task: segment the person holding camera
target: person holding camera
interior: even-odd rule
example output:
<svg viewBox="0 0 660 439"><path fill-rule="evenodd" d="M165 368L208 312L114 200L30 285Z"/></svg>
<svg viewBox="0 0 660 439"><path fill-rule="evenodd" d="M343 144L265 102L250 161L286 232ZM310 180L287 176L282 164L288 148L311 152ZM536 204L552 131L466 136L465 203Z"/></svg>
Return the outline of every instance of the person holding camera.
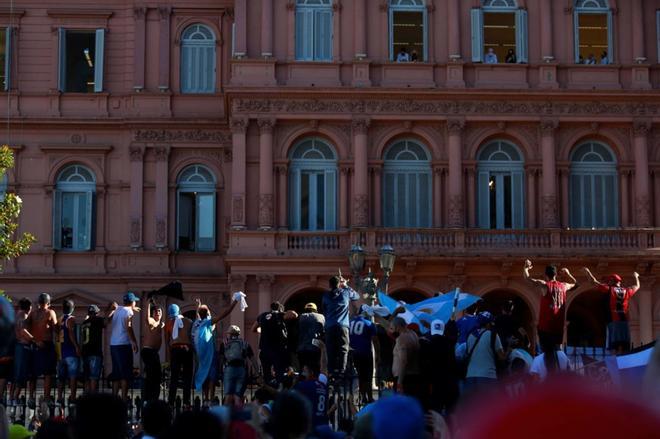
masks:
<svg viewBox="0 0 660 439"><path fill-rule="evenodd" d="M347 280L340 276L332 276L329 281L330 290L324 293L322 300L323 311L325 319L326 345L328 361L328 369L332 377L337 377L343 375L346 369L349 346L349 310L352 306L351 304L359 300L359 294L348 286Z"/></svg>

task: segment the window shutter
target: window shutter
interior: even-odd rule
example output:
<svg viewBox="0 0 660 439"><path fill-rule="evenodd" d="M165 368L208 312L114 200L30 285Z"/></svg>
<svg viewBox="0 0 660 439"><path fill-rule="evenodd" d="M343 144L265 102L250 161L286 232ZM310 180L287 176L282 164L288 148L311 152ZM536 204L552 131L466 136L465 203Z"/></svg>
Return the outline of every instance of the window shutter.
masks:
<svg viewBox="0 0 660 439"><path fill-rule="evenodd" d="M3 85L5 91L10 90L11 86L11 69L12 47L12 41L13 27L7 27L5 31L5 80Z"/></svg>
<svg viewBox="0 0 660 439"><path fill-rule="evenodd" d="M528 63L528 14L526 10L522 9L518 9L516 12L516 33L517 59L518 63Z"/></svg>
<svg viewBox="0 0 660 439"><path fill-rule="evenodd" d="M336 230L337 205L336 198L336 170L329 170L325 172L325 230Z"/></svg>
<svg viewBox="0 0 660 439"><path fill-rule="evenodd" d="M333 15L332 10L315 10L314 37L314 59L317 60L330 61L332 58L332 29Z"/></svg>
<svg viewBox="0 0 660 439"><path fill-rule="evenodd" d="M206 77L204 82L205 86L203 91L206 93L214 93L215 91L215 45L210 45L204 47L202 51L204 55L203 57L205 64L205 69L204 69Z"/></svg>
<svg viewBox="0 0 660 439"><path fill-rule="evenodd" d="M196 250L203 251L213 251L215 248L215 193L198 193L197 200L197 213Z"/></svg>
<svg viewBox="0 0 660 439"><path fill-rule="evenodd" d="M480 228L489 229L490 227L490 206L489 199L490 195L489 188L489 173L486 171L481 171L478 173L477 196L478 225Z"/></svg>
<svg viewBox="0 0 660 439"><path fill-rule="evenodd" d="M580 14L576 11L574 13L574 18L573 22L574 26L574 55L575 63L579 63L580 53L580 49L579 22L579 18Z"/></svg>
<svg viewBox="0 0 660 439"><path fill-rule="evenodd" d="M300 204L301 203L300 196L300 169L295 169L290 173L289 188L289 219L290 217L289 225L292 230L300 230L300 211L301 213Z"/></svg>
<svg viewBox="0 0 660 439"><path fill-rule="evenodd" d="M472 59L473 62L483 62L483 11L479 8L473 8L471 11L471 31Z"/></svg>
<svg viewBox="0 0 660 439"><path fill-rule="evenodd" d="M104 51L105 29L96 29L95 48L94 73L94 92L103 92L104 61Z"/></svg>
<svg viewBox="0 0 660 439"><path fill-rule="evenodd" d="M62 92L66 91L66 29L60 27L58 30L58 90Z"/></svg>
<svg viewBox="0 0 660 439"><path fill-rule="evenodd" d="M514 171L512 174L512 229L522 229L524 226L524 208L523 173L520 171Z"/></svg>
<svg viewBox="0 0 660 439"><path fill-rule="evenodd" d="M419 203L417 187L418 183L418 179L416 173L409 173L405 174L407 187L405 193L406 199L405 208L406 214L405 227L416 227L419 222Z"/></svg>
<svg viewBox="0 0 660 439"><path fill-rule="evenodd" d="M607 216L606 227L617 227L619 224L619 211L618 198L617 177L615 172L613 175L609 175L604 178L604 182L605 186L604 193L607 201L606 202L608 207L605 212Z"/></svg>
<svg viewBox="0 0 660 439"><path fill-rule="evenodd" d="M192 53L193 48L188 45L184 43L181 49L181 93L188 93L192 92L192 71L193 67L192 62Z"/></svg>
<svg viewBox="0 0 660 439"><path fill-rule="evenodd" d="M296 23L295 39L296 53L296 59L299 60L309 61L313 59L313 30L314 10L309 10L301 9L296 11L296 15L295 19Z"/></svg>
<svg viewBox="0 0 660 439"><path fill-rule="evenodd" d="M390 227L394 226L394 222L395 190L395 174L391 173L384 173L384 190L382 196L383 215L384 227Z"/></svg>
<svg viewBox="0 0 660 439"><path fill-rule="evenodd" d="M427 172L418 174L419 188L418 192L419 194L419 205L420 217L418 221L418 227L428 228L431 224L431 199L430 194L431 190L430 183L430 176Z"/></svg>
<svg viewBox="0 0 660 439"><path fill-rule="evenodd" d="M79 237L77 250L91 250L91 239L93 231L92 225L93 209L92 210L93 202L93 197L94 193L91 191L84 192L84 197L79 197L83 205L78 218L78 228Z"/></svg>
<svg viewBox="0 0 660 439"><path fill-rule="evenodd" d="M53 192L53 240L52 247L57 250L61 249L62 235L61 221L62 213L61 211L62 207L62 191L55 189Z"/></svg>
<svg viewBox="0 0 660 439"><path fill-rule="evenodd" d="M614 41L613 34L614 36L613 21L613 14L611 10L608 10L607 16L608 36L608 59L610 64L614 63L615 56L614 49Z"/></svg>

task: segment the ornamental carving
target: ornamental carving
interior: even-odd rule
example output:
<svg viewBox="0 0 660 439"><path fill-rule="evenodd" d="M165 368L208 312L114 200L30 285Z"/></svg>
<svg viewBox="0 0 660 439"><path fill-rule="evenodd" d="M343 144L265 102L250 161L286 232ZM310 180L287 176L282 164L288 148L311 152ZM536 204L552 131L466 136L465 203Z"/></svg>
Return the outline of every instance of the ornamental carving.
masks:
<svg viewBox="0 0 660 439"><path fill-rule="evenodd" d="M134 137L134 141L141 142L211 142L223 144L228 144L232 141L229 133L222 131L187 130L148 130L137 130Z"/></svg>
<svg viewBox="0 0 660 439"><path fill-rule="evenodd" d="M448 119L447 122L447 130L449 134L460 134L464 128L465 126L465 121L462 119Z"/></svg>
<svg viewBox="0 0 660 439"><path fill-rule="evenodd" d="M555 131L558 127L558 121L555 119L543 119L540 124L539 127L542 136L549 136L553 135Z"/></svg>
<svg viewBox="0 0 660 439"><path fill-rule="evenodd" d="M352 130L354 135L359 134L367 134L370 123L371 122L367 119L353 119L351 122Z"/></svg>
<svg viewBox="0 0 660 439"><path fill-rule="evenodd" d="M541 208L542 212L542 221L543 227L548 228L555 228L559 227L559 219L557 201L557 197L553 195L542 196L541 202L542 204Z"/></svg>
<svg viewBox="0 0 660 439"><path fill-rule="evenodd" d="M145 18L146 14L146 7L135 7L133 11L134 13L134 18L137 20L142 20Z"/></svg>
<svg viewBox="0 0 660 439"><path fill-rule="evenodd" d="M142 146L129 146L130 161L134 162L137 161L142 161L144 156L145 148Z"/></svg>
<svg viewBox="0 0 660 439"><path fill-rule="evenodd" d="M249 120L245 118L232 118L230 122L230 126L232 134L243 134L247 131L247 127L249 123Z"/></svg>
<svg viewBox="0 0 660 439"><path fill-rule="evenodd" d="M359 227L366 227L368 224L368 198L366 194L362 194L354 196L353 203L353 218L354 226Z"/></svg>
<svg viewBox="0 0 660 439"><path fill-rule="evenodd" d="M271 118L262 118L257 120L257 124L261 133L272 133L276 122L276 120Z"/></svg>
<svg viewBox="0 0 660 439"><path fill-rule="evenodd" d="M636 199L636 211L637 225L640 227L651 227L652 223L651 216L651 212L650 201L648 196L638 196Z"/></svg>
<svg viewBox="0 0 660 439"><path fill-rule="evenodd" d="M154 152L156 159L156 161L167 161L169 156L170 150L170 148L166 146L161 146L154 148Z"/></svg>
<svg viewBox="0 0 660 439"><path fill-rule="evenodd" d="M464 201L462 195L450 195L449 198L448 227L463 228L465 224L464 217Z"/></svg>
<svg viewBox="0 0 660 439"><path fill-rule="evenodd" d="M130 225L130 241L132 246L139 246L141 239L141 220L138 218L132 218Z"/></svg>
<svg viewBox="0 0 660 439"><path fill-rule="evenodd" d="M650 121L646 120L635 120L633 123L633 132L636 137L646 137L650 131L651 125Z"/></svg>
<svg viewBox="0 0 660 439"><path fill-rule="evenodd" d="M268 228L272 227L274 222L273 207L273 194L265 194L259 196L259 203L258 220L260 228Z"/></svg>
<svg viewBox="0 0 660 439"><path fill-rule="evenodd" d="M159 218L156 222L156 246L162 247L166 245L166 222L164 218Z"/></svg>
<svg viewBox="0 0 660 439"><path fill-rule="evenodd" d="M232 195L232 223L236 225L242 225L244 222L244 195Z"/></svg>

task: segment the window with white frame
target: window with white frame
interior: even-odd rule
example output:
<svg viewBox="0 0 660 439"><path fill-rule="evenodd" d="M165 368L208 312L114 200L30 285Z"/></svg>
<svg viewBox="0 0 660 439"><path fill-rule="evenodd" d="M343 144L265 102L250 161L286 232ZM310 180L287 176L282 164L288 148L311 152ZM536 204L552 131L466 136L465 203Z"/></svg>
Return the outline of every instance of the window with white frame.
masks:
<svg viewBox="0 0 660 439"><path fill-rule="evenodd" d="M527 10L518 7L516 0L481 0L482 7L471 9L472 49L472 61L491 64L502 63L528 63L528 25Z"/></svg>
<svg viewBox="0 0 660 439"><path fill-rule="evenodd" d="M423 62L428 59L427 46L428 37L427 24L428 19L427 14L427 9L424 0L390 0L389 9L389 16L390 60L398 62Z"/></svg>
<svg viewBox="0 0 660 439"><path fill-rule="evenodd" d="M195 24L188 27L183 31L181 39L181 93L214 93L216 80L216 40L214 32L205 25Z"/></svg>
<svg viewBox="0 0 660 439"><path fill-rule="evenodd" d="M333 34L333 12L331 0L296 0L295 23L295 51L297 60L306 61L332 61Z"/></svg>
<svg viewBox="0 0 660 439"><path fill-rule="evenodd" d="M480 228L489 229L519 229L524 227L524 188L523 184L524 164L522 155L517 147L512 143L502 140L495 140L483 146L477 157L477 208L478 224Z"/></svg>
<svg viewBox="0 0 660 439"><path fill-rule="evenodd" d="M2 90L6 91L10 89L11 85L11 74L12 40L13 27L7 27L3 29L0 27L0 78Z"/></svg>
<svg viewBox="0 0 660 439"><path fill-rule="evenodd" d="M426 228L431 226L432 207L431 203L432 183L430 156L426 148L414 140L400 140L390 146L384 154L382 203L384 223L385 227L418 228Z"/></svg>
<svg viewBox="0 0 660 439"><path fill-rule="evenodd" d="M298 143L292 150L290 157L289 185L290 189L290 223L292 230L327 231L336 230L337 204L336 198L337 184L337 157L331 145L319 138L308 138Z"/></svg>
<svg viewBox="0 0 660 439"><path fill-rule="evenodd" d="M577 228L603 228L618 227L619 221L617 164L615 156L609 147L599 142L589 141L578 146L571 155L569 195L570 211L570 226Z"/></svg>
<svg viewBox="0 0 660 439"><path fill-rule="evenodd" d="M59 41L58 48L59 54L58 87L60 92L76 92L83 93L103 91L104 51L105 29L89 30L79 30L59 28Z"/></svg>
<svg viewBox="0 0 660 439"><path fill-rule="evenodd" d="M576 0L574 7L574 28L575 62L581 64L611 64L614 58L613 47L613 16L607 0Z"/></svg>
<svg viewBox="0 0 660 439"><path fill-rule="evenodd" d="M87 168L81 165L71 165L62 170L57 178L54 194L53 219L53 245L54 249L81 251L91 250L93 243L93 225L94 221L93 210L96 184L94 174Z"/></svg>
<svg viewBox="0 0 660 439"><path fill-rule="evenodd" d="M216 180L212 172L202 165L192 165L185 168L180 174L177 180L177 249L191 251L215 251L216 209Z"/></svg>

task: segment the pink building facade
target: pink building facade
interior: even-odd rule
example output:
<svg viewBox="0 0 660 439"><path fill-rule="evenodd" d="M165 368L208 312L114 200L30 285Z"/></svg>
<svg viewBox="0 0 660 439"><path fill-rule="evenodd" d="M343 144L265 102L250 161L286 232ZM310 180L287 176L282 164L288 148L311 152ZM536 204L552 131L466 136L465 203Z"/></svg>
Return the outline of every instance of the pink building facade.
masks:
<svg viewBox="0 0 660 439"><path fill-rule="evenodd" d="M508 299L516 300L516 315L532 330L538 317L539 295L521 280L523 259L533 259L539 276L545 263L557 263L572 269L582 284L569 300L567 343L602 346L608 312L578 269L587 264L598 277L617 271L631 284L633 271L640 272L642 287L631 303L631 329L634 343L650 342L660 331L660 1L620 0L262 0L73 2L23 2L12 9L0 9L0 25L5 35L4 91L0 101L0 114L6 115L5 141L15 149L17 165L7 176L7 188L24 199L21 227L39 238L28 254L3 266L2 287L15 298L49 291L58 301L72 296L84 315L84 305L118 300L124 290L147 291L176 279L183 283L189 311L196 295L216 308L227 305L232 291L245 290L250 308L232 313L230 321L247 329L274 299L295 307L316 299L338 267L349 273L347 255L352 243L364 247L372 270L378 271L377 249L389 243L398 256L388 289L393 296L412 301L456 287L483 296L492 307Z"/></svg>

